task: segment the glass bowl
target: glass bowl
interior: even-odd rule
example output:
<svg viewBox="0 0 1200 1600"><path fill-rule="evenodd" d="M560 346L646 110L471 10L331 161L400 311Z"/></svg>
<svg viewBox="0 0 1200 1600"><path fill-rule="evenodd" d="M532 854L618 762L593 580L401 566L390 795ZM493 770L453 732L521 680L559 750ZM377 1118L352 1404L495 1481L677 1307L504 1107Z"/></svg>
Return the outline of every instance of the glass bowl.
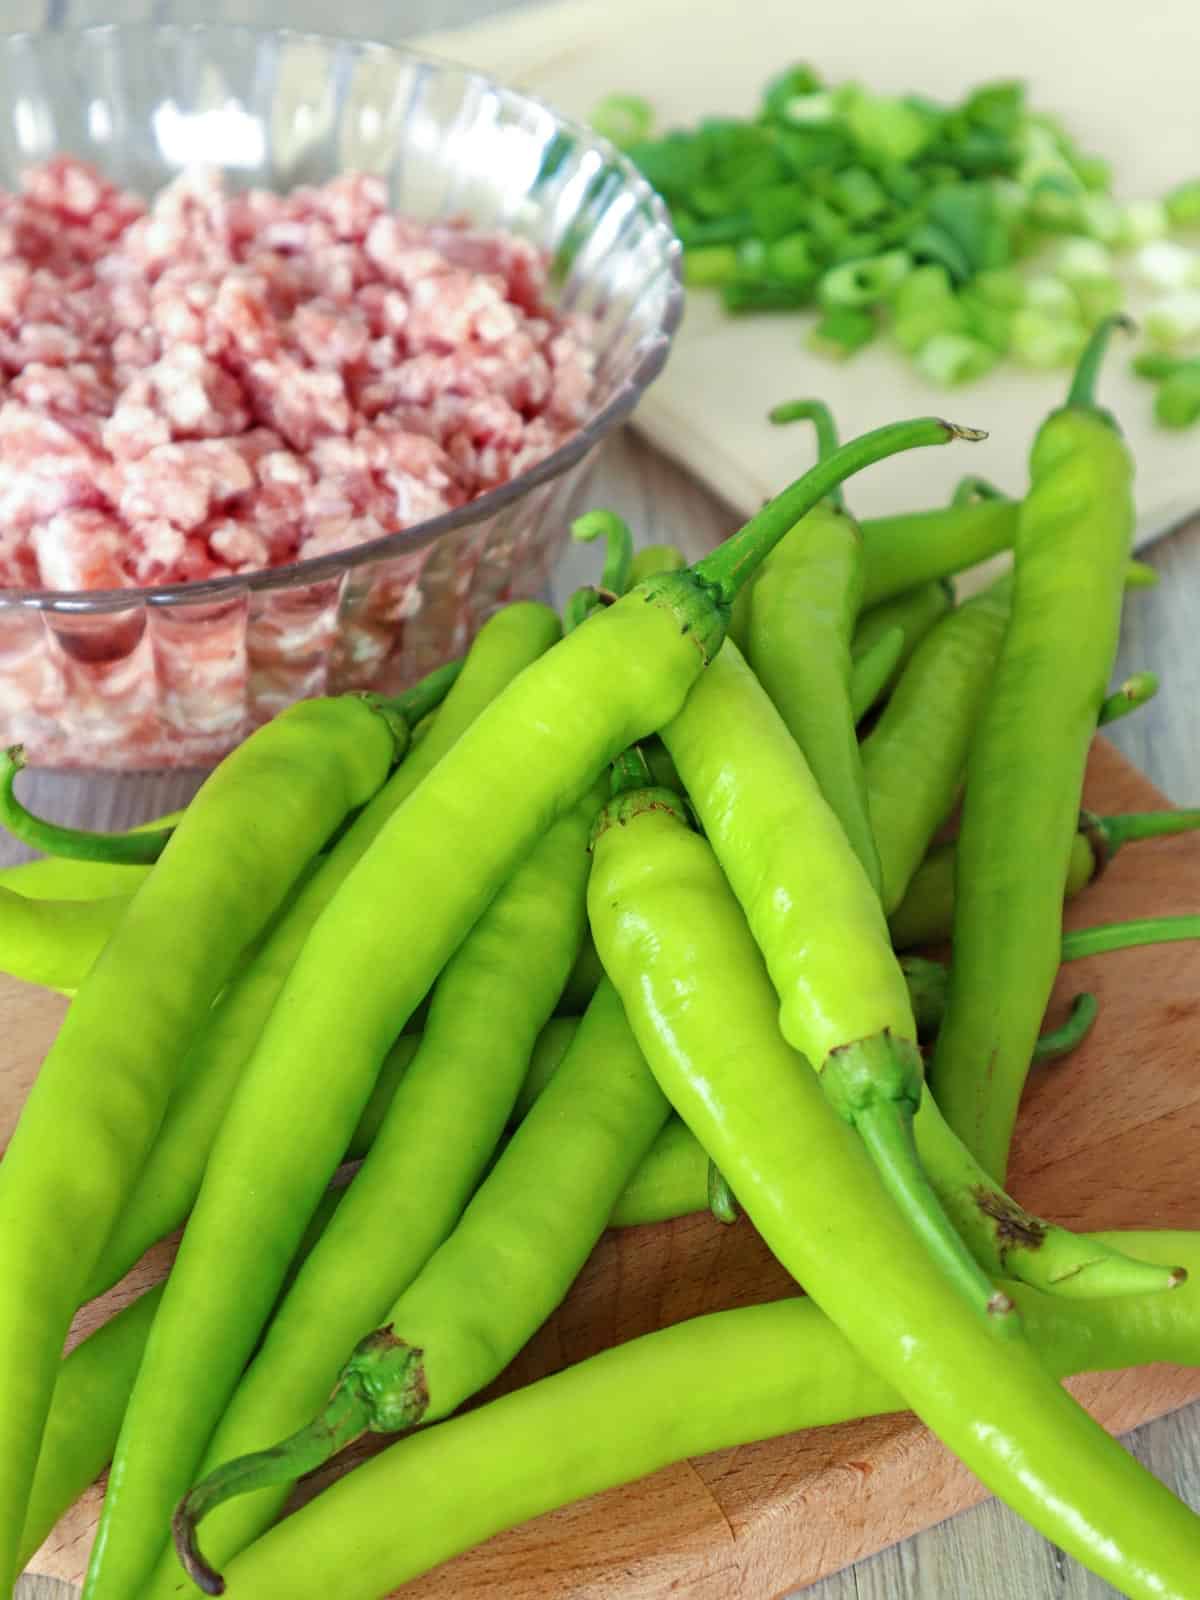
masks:
<svg viewBox="0 0 1200 1600"><path fill-rule="evenodd" d="M591 412L578 432L530 470L452 511L356 548L243 576L151 588L77 592L0 590L0 741L23 744L35 765L117 771L210 766L251 730L297 698L365 687L392 694L463 650L482 623L508 600L539 595L567 535L566 510L597 443L627 417L666 360L682 306L678 247L663 206L630 163L602 138L537 101L469 71L395 46L259 27L161 22L109 25L0 37L0 186L12 188L24 168L58 153L78 155L119 183L149 196L181 170L199 163L222 167L231 186L285 190L355 170L385 178L392 208L425 219L456 216L519 235L546 253L555 306L593 319L597 365Z"/></svg>

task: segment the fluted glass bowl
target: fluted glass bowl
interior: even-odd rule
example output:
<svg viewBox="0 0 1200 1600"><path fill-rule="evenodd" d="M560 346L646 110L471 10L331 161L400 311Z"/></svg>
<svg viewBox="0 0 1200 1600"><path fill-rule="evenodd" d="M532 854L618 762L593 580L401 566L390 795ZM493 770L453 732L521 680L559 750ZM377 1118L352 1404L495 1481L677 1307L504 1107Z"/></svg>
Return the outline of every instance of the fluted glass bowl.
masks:
<svg viewBox="0 0 1200 1600"><path fill-rule="evenodd" d="M360 687L393 693L462 651L480 625L504 602L541 593L566 536L566 510L597 443L629 414L665 362L681 309L678 247L661 204L629 163L603 139L538 102L461 68L393 46L249 26L137 22L0 38L0 187L14 187L23 169L58 153L77 155L148 198L185 167L220 165L231 187L293 188L356 170L386 179L391 208L423 219L456 216L519 235L547 253L555 306L594 319L597 368L591 411L580 430L537 466L455 510L356 548L239 577L113 592L0 591L0 742L24 744L31 762L49 766L117 770L210 766L252 729L298 698Z"/></svg>

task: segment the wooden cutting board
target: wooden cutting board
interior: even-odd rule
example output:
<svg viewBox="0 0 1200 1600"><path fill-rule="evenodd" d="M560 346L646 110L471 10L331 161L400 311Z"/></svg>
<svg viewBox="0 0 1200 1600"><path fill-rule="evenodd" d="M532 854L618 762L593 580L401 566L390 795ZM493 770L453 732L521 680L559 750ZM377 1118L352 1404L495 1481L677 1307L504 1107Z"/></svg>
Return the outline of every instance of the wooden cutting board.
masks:
<svg viewBox="0 0 1200 1600"><path fill-rule="evenodd" d="M984 1497L980 1485L909 1415L898 1415L786 1437L689 1461L506 1532L403 1589L405 1600L663 1600L772 1600L933 1524ZM1100 1018L1089 1040L1069 1061L1038 1074L1023 1111L1013 1169L1012 1191L1032 1209L1077 1228L1200 1227L1200 1071L1196 1071L1200 1008L1200 946L1179 943L1073 963L1060 981L1050 1013L1058 1021L1073 993L1089 988L1100 1000ZM568 1298L491 1392L529 1382L613 1344L700 1313L782 1297L793 1289L745 1220L727 1229L701 1214L668 1224L606 1234ZM1067 913L1070 925L1200 910L1200 835L1131 846ZM61 999L0 979L0 1033L9 1044L0 1068L0 1139L5 1139L63 1012ZM1200 1397L1200 1370L1162 1366L1083 1380L1071 1385L1107 1428L1121 1432ZM1101 812L1153 809L1166 804L1156 790L1103 741L1096 741L1086 789L1087 804ZM78 1581L85 1567L102 1495L97 1485L66 1515L31 1564L30 1571ZM173 1250L158 1246L124 1283L77 1318L76 1338L165 1272Z"/></svg>

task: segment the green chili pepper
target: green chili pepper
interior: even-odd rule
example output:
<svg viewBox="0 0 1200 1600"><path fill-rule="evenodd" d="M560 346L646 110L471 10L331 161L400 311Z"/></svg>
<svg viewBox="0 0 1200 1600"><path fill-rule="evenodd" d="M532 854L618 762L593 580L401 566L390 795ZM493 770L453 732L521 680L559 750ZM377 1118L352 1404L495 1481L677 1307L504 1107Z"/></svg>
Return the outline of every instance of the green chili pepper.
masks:
<svg viewBox="0 0 1200 1600"><path fill-rule="evenodd" d="M25 982L62 990L74 990L82 981L131 903L131 895L115 895L104 899L56 900L29 898L14 891L0 888L0 969Z"/></svg>
<svg viewBox="0 0 1200 1600"><path fill-rule="evenodd" d="M173 827L113 833L98 833L75 829L37 817L21 804L14 792L15 777L26 765L23 746L13 745L0 755L0 824L24 844L45 854L85 861L101 862L116 865L148 865L156 861L173 833Z"/></svg>
<svg viewBox="0 0 1200 1600"><path fill-rule="evenodd" d="M252 962L228 986L188 1050L154 1145L88 1283L88 1296L101 1293L120 1279L151 1244L180 1225L193 1205L216 1134L266 1020L316 919L394 812L500 690L559 637L559 622L551 609L532 601L507 606L481 628L430 730L325 859L283 913ZM422 686L414 709L421 709L440 692L441 678Z"/></svg>
<svg viewBox="0 0 1200 1600"><path fill-rule="evenodd" d="M865 653L851 663L850 694L852 713L857 725L885 692L904 653L906 641L902 627L893 627L877 639Z"/></svg>
<svg viewBox="0 0 1200 1600"><path fill-rule="evenodd" d="M1200 808L1101 817L1087 811L1081 812L1069 859L1064 898L1073 898L1100 874L1114 853L1129 842L1193 831L1200 826ZM913 876L902 900L890 916L889 925L894 946L899 950L949 940L952 934L955 873L955 846L952 840L931 852Z"/></svg>
<svg viewBox="0 0 1200 1600"><path fill-rule="evenodd" d="M1117 690L1105 697L1097 717L1097 726L1104 726L1120 719L1150 702L1158 694L1159 680L1153 672L1144 671L1133 675L1122 683Z"/></svg>
<svg viewBox="0 0 1200 1600"><path fill-rule="evenodd" d="M987 700L971 744L961 828L954 928L955 961L944 1022L930 1069L930 1081L946 1118L992 1175L1002 1176L1024 1079L1058 964L1061 912L1087 754L1116 652L1124 577L1133 530L1132 461L1114 426L1092 401L1097 369L1116 318L1101 324L1087 346L1065 406L1043 424L1033 445L1030 494L1022 504L1016 540L1012 613ZM1036 849L1038 871L1026 870L1029 848Z"/></svg>
<svg viewBox="0 0 1200 1600"><path fill-rule="evenodd" d="M139 1296L77 1346L61 1363L48 1413L26 1515L17 1565L23 1568L66 1510L106 1467L163 1288L158 1285Z"/></svg>
<svg viewBox="0 0 1200 1600"><path fill-rule="evenodd" d="M939 962L908 956L900 960L913 1001L919 1037L923 1043L935 1039L944 1011L949 970ZM1040 1035L1033 1052L1033 1062L1037 1064L1058 1060L1072 1053L1083 1042L1098 1017L1099 1007L1094 995L1081 992L1073 1001L1067 1022Z"/></svg>
<svg viewBox="0 0 1200 1600"><path fill-rule="evenodd" d="M971 736L990 685L1009 617L1011 581L1006 577L941 620L922 640L872 731L862 743L862 763L881 868L883 908L888 915L898 906L936 831L951 810L959 790Z"/></svg>
<svg viewBox="0 0 1200 1600"><path fill-rule="evenodd" d="M901 629L905 647L895 670L897 678L923 637L953 608L955 598L953 585L947 578L938 578L922 584L864 612L858 619L852 640L852 655L855 663L868 653L881 638L895 628Z"/></svg>
<svg viewBox="0 0 1200 1600"><path fill-rule="evenodd" d="M862 541L839 490L801 519L763 564L751 589L747 658L803 753L826 802L841 825L872 886L879 891L879 862L871 827L851 695L851 640L859 612L862 587ZM777 406L769 415L774 424L807 418L816 424L819 459L827 459L838 446L832 414L817 401Z"/></svg>
<svg viewBox="0 0 1200 1600"><path fill-rule="evenodd" d="M109 1464L130 1393L165 1285L158 1284L146 1290L74 1348L60 1364L29 1502L19 1562L23 1566L40 1546L59 1518ZM342 1189L328 1190L313 1216L288 1275L292 1274L320 1235L346 1191Z"/></svg>
<svg viewBox="0 0 1200 1600"><path fill-rule="evenodd" d="M878 896L773 707L733 645L729 641L662 736L772 969L780 1000L781 1028L790 1043L812 1062L837 1110L867 1140L887 1186L946 1270L986 1305L991 1291L929 1188L912 1145L911 1122L921 1096L921 1064L911 1006L890 942ZM743 798L760 814L742 813Z"/></svg>
<svg viewBox="0 0 1200 1600"><path fill-rule="evenodd" d="M816 1065L833 1052L838 1042L893 1036L915 1051L915 1024L878 904L838 828L814 792L813 780L768 698L735 651L725 647L693 689L680 713L662 732L694 807L769 966L780 1001L780 1024L786 1038ZM1170 1287L1170 1280L1148 1265L1106 1255L1064 1230L1027 1215L992 1181L948 1127L933 1096L922 1094L911 1125L920 1160L953 1226L988 1273L1018 1278L1055 1294L1128 1294ZM913 1089L920 1087L914 1062Z"/></svg>
<svg viewBox="0 0 1200 1600"><path fill-rule="evenodd" d="M276 1517L296 1477L329 1459L364 1432L397 1432L444 1417L497 1376L566 1295L607 1223L616 1201L667 1119L670 1109L641 1055L612 986L605 981L598 990L559 1068L444 1243L390 1307L337 1373L348 1339L312 1386L306 1406L289 1384L290 1398L252 1416L235 1406L220 1425L205 1457L209 1475L184 1498L173 1523L189 1574L205 1593L221 1592L214 1567L250 1544ZM146 1599L172 1594L178 1571L170 1557ZM277 1320L251 1373L251 1382L274 1338L296 1337ZM204 1559L196 1548L195 1524L208 1516ZM307 1309L310 1322L329 1315L329 1309L315 1303ZM276 1446L280 1423L300 1430ZM230 1496L253 1495L227 1506Z"/></svg>
<svg viewBox="0 0 1200 1600"><path fill-rule="evenodd" d="M1186 1594L1195 1572L1200 1522L1069 1397L1022 1338L991 1339L973 1304L935 1266L886 1196L858 1142L839 1125L802 1060L778 1033L776 991L712 850L681 823L655 790L616 801L596 842L588 903L594 938L643 1052L666 1094L720 1168L771 1250L871 1366L982 1480L1042 1532L1104 1577L1120 1581L1134 1595ZM1128 1537L1115 1549L1113 1527ZM995 1307L1012 1303L997 1290ZM713 991L711 1006L696 1000ZM982 1362L989 1382L977 1381Z"/></svg>
<svg viewBox="0 0 1200 1600"><path fill-rule="evenodd" d="M364 1463L279 1524L233 1563L227 1575L230 1600L373 1600L508 1527L682 1460L812 1427L901 1410L902 1396L856 1354L811 1299L796 1298L694 1318L617 1346L399 1443ZM1055 1376L1160 1362L1193 1363L1200 1321L1196 1290L1114 1306L1052 1302L1018 1285L1011 1288L1039 1357ZM1194 1545L1177 1552L1174 1578L1158 1591L1148 1587L1166 1554L1143 1566L1146 1542L1133 1505L1116 1505L1107 1538L1112 1583L1125 1595L1186 1600L1194 1593ZM1200 1285L1200 1248L1194 1234L1103 1235L1106 1241L1163 1260L1186 1259L1194 1268L1193 1285ZM1172 1520L1179 1520L1178 1503L1170 1500Z"/></svg>
<svg viewBox="0 0 1200 1600"><path fill-rule="evenodd" d="M1000 499L864 520L860 526L864 547L863 609L871 608L927 581L956 574L1012 547L1020 503Z"/></svg>
<svg viewBox="0 0 1200 1600"><path fill-rule="evenodd" d="M626 1186L610 1217L610 1226L620 1228L662 1222L711 1208L710 1175L713 1167L705 1151L685 1124L677 1116L671 1115Z"/></svg>
<svg viewBox="0 0 1200 1600"><path fill-rule="evenodd" d="M666 544L643 546L634 552L629 579L630 587L665 572L678 572L688 564L681 552L674 546Z"/></svg>
<svg viewBox="0 0 1200 1600"><path fill-rule="evenodd" d="M402 711L361 696L299 702L249 739L208 778L85 980L38 1075L0 1168L0 1402L8 1440L0 1459L0 1588L15 1580L15 1558L31 1477L63 1341L89 1276L147 1154L164 1111L180 1055L247 945L264 926L297 876L348 811L370 799L408 737Z"/></svg>
<svg viewBox="0 0 1200 1600"><path fill-rule="evenodd" d="M155 1327L154 1360L143 1364L127 1418L128 1438L136 1443L144 1427L158 1434L160 1410L178 1403L175 1393L157 1394L150 1371L191 1374L195 1363L194 1331L182 1291L191 1258L211 1260L206 1236L230 1241L220 1258L220 1297L206 1275L201 1297L211 1327L220 1322L221 1372L212 1374L212 1392L247 1358L261 1329L265 1240L284 1261L345 1148L387 1049L503 880L554 820L581 799L610 759L671 718L721 641L732 598L790 526L848 473L900 449L976 436L934 419L922 419L867 434L813 469L692 570L652 580L608 607L519 675L442 758L382 830L313 926L267 1021L239 1090L240 1114L223 1125ZM155 1522L142 1512L185 1489L198 1454L184 1447L130 1490L130 1461L147 1462L149 1448L122 1455L111 1481L105 1527L85 1587L86 1600L126 1599L155 1557ZM256 1085L268 1102L282 1098L291 1121L305 1123L305 1158L275 1162L274 1181L266 1182L260 1126L273 1108L257 1104ZM380 900L379 882L397 885L394 895ZM337 1075L324 1068L336 1056Z"/></svg>
<svg viewBox="0 0 1200 1600"><path fill-rule="evenodd" d="M149 874L149 866L112 865L104 862L87 863L56 856L51 856L0 869L0 887L36 899L99 899L121 894L130 896ZM184 812L177 811L128 830L132 833L170 829L177 825Z"/></svg>

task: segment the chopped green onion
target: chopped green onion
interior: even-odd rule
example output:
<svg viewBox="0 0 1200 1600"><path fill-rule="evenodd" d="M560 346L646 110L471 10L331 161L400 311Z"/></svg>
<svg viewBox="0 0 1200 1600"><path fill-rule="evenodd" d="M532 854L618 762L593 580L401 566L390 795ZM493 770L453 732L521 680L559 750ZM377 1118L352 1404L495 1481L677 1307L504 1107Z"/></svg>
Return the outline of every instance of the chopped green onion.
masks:
<svg viewBox="0 0 1200 1600"><path fill-rule="evenodd" d="M1065 241L1058 253L1055 265L1057 276L1065 282L1072 285L1093 280L1110 278L1113 273L1113 259L1111 251L1102 243L1094 239L1077 237Z"/></svg>
<svg viewBox="0 0 1200 1600"><path fill-rule="evenodd" d="M956 333L941 333L933 336L917 349L914 355L914 362L918 370L933 383L945 386L971 381L989 370L999 360L999 352L979 339Z"/></svg>
<svg viewBox="0 0 1200 1600"><path fill-rule="evenodd" d="M1036 274L1026 280L1026 306L1049 317L1077 319L1079 314L1078 300L1071 287L1066 283L1048 274Z"/></svg>
<svg viewBox="0 0 1200 1600"><path fill-rule="evenodd" d="M1138 280L1148 288L1161 291L1172 291L1200 284L1200 255L1194 250L1167 239L1157 239L1142 245L1134 254L1132 268Z"/></svg>
<svg viewBox="0 0 1200 1600"><path fill-rule="evenodd" d="M592 127L619 148L624 149L650 138L654 120L653 108L645 99L635 95L612 94L601 100L593 110L590 120Z"/></svg>
<svg viewBox="0 0 1200 1600"><path fill-rule="evenodd" d="M917 259L943 268L956 283L966 282L972 275L971 261L960 245L945 229L934 223L923 222L910 231L905 241L906 248Z"/></svg>
<svg viewBox="0 0 1200 1600"><path fill-rule="evenodd" d="M735 243L757 234L749 212L735 212L725 217L702 220L675 211L672 218L680 238L686 248L703 248L718 244Z"/></svg>
<svg viewBox="0 0 1200 1600"><path fill-rule="evenodd" d="M808 234L794 233L773 242L767 247L765 276L781 281L804 281L811 284L817 279L820 268L814 256Z"/></svg>
<svg viewBox="0 0 1200 1600"><path fill-rule="evenodd" d="M889 208L888 197L880 183L864 166L850 166L834 176L828 196L832 204L857 224L873 220Z"/></svg>
<svg viewBox="0 0 1200 1600"><path fill-rule="evenodd" d="M1078 233L1107 244L1115 244L1121 241L1123 229L1121 208L1107 195L1088 193L1080 198L1076 223Z"/></svg>
<svg viewBox="0 0 1200 1600"><path fill-rule="evenodd" d="M828 307L842 307L860 308L876 304L888 297L912 271L912 260L904 251L892 251L870 259L846 262L828 271L820 280L819 295L822 304Z"/></svg>
<svg viewBox="0 0 1200 1600"><path fill-rule="evenodd" d="M966 315L965 331L976 340L980 340L1000 355L1006 354L1011 347L1013 309L991 303L977 292L974 284L960 292L957 298Z"/></svg>
<svg viewBox="0 0 1200 1600"><path fill-rule="evenodd" d="M732 312L796 310L811 305L813 300L813 285L799 282L743 281L737 279L724 285L721 292L725 307Z"/></svg>
<svg viewBox="0 0 1200 1600"><path fill-rule="evenodd" d="M704 248L690 249L685 254L683 266L685 283L691 287L712 287L722 285L730 281L738 274L738 255L736 249L728 245L715 245Z"/></svg>
<svg viewBox="0 0 1200 1600"><path fill-rule="evenodd" d="M837 306L827 310L810 332L807 346L816 353L842 360L855 353L873 340L878 333L878 324L870 312L844 306Z"/></svg>
<svg viewBox="0 0 1200 1600"><path fill-rule="evenodd" d="M1014 313L1012 325L1012 355L1023 364L1037 370L1047 370L1072 365L1081 353L1086 340L1086 331L1082 323L1031 308L1024 308Z"/></svg>
<svg viewBox="0 0 1200 1600"><path fill-rule="evenodd" d="M1162 380L1183 371L1195 370L1200 372L1200 357L1183 358L1171 356L1161 352L1141 352L1132 360L1132 368L1137 375L1154 380Z"/></svg>
<svg viewBox="0 0 1200 1600"><path fill-rule="evenodd" d="M948 274L940 266L918 266L899 283L892 299L893 321L892 330L897 342L912 355L933 336L940 333L965 333L967 326L967 312L953 294Z"/></svg>
<svg viewBox="0 0 1200 1600"><path fill-rule="evenodd" d="M689 128L652 137L652 109L639 95L613 94L596 105L593 122L623 147L666 200L685 251L684 273L690 288L718 291L731 312L794 310L818 304L808 346L840 360L888 330L926 378L937 383L964 383L1007 355L1040 370L1074 360L1089 329L1122 307L1125 278L1133 274L1159 298L1144 320L1150 343L1174 351L1200 341L1200 253L1168 240L1167 230L1200 224L1200 176L1177 186L1163 199L1117 204L1107 162L1078 146L1057 118L1028 108L1021 82L982 83L951 105L920 94L884 95L853 81L828 86L811 66L800 62L769 81L755 117L709 116ZM1180 378L1162 406L1173 416L1184 416L1190 404L1190 373L1160 375ZM1111 251L1131 251L1136 257L1119 272ZM1050 235L1059 237L1051 267L1045 265Z"/></svg>
<svg viewBox="0 0 1200 1600"><path fill-rule="evenodd" d="M1160 299L1146 310L1142 322L1147 339L1152 343L1169 348L1185 345L1200 337L1200 290L1189 289L1177 291Z"/></svg>
<svg viewBox="0 0 1200 1600"><path fill-rule="evenodd" d="M1125 293L1122 283L1114 276L1083 280L1073 285L1083 323L1090 327L1121 310L1125 302Z"/></svg>
<svg viewBox="0 0 1200 1600"><path fill-rule="evenodd" d="M1134 246L1165 236L1168 230L1168 219L1166 206L1160 201L1134 201L1120 208L1120 229L1118 240L1123 246Z"/></svg>
<svg viewBox="0 0 1200 1600"><path fill-rule="evenodd" d="M865 155L901 163L910 161L931 142L936 126L934 115L904 100L872 95L857 85L849 84L834 93L837 110Z"/></svg>
<svg viewBox="0 0 1200 1600"><path fill-rule="evenodd" d="M1175 227L1194 227L1200 224L1200 177L1184 183L1173 189L1167 196L1164 203L1169 223Z"/></svg>
<svg viewBox="0 0 1200 1600"><path fill-rule="evenodd" d="M793 182L774 184L746 196L747 211L753 223L755 233L766 241L781 237L807 225L811 202L801 186Z"/></svg>
<svg viewBox="0 0 1200 1600"><path fill-rule="evenodd" d="M1025 303L1025 281L1021 274L1011 269L999 268L982 271L977 274L972 283L972 289L977 296L991 305L1004 310L1016 310Z"/></svg>
<svg viewBox="0 0 1200 1600"><path fill-rule="evenodd" d="M1172 428L1186 428L1200 420L1200 362L1195 367L1178 372L1168 377L1160 384L1155 401L1155 416L1157 421L1164 426Z"/></svg>

